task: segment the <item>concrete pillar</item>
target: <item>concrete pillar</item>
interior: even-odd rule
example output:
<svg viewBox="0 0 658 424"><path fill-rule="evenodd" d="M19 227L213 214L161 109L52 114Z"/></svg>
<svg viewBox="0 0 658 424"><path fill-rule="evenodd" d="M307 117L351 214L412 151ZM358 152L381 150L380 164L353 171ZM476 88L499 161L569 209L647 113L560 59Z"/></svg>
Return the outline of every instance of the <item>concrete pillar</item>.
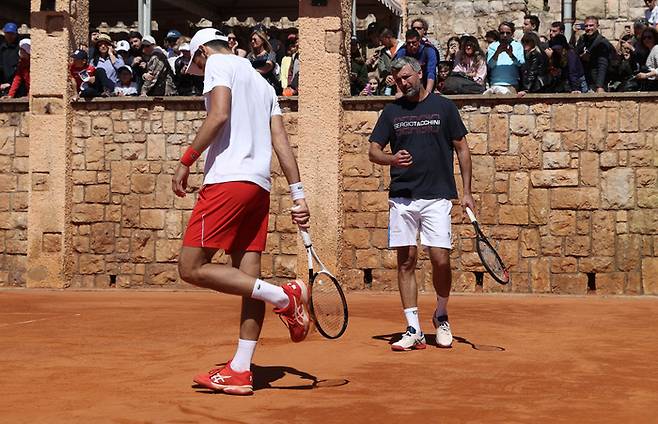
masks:
<svg viewBox="0 0 658 424"><path fill-rule="evenodd" d="M30 129L29 173L31 184L29 191L27 269L27 287L67 287L71 271L72 255L70 224L71 197L70 170L72 109L69 102L68 57L72 48L87 35L88 27L88 0L31 0L32 51L29 125Z"/></svg>
<svg viewBox="0 0 658 424"><path fill-rule="evenodd" d="M328 0L327 6L312 6L312 0L302 0L299 4L299 26L301 62L298 113L298 123L300 138L298 154L300 170L307 194L307 199L312 215L311 233L317 250L326 266L336 271L343 223L342 212L342 179L340 171L341 149L341 129L343 112L341 98L350 93L347 75L349 51L350 25L352 9L351 0Z"/></svg>

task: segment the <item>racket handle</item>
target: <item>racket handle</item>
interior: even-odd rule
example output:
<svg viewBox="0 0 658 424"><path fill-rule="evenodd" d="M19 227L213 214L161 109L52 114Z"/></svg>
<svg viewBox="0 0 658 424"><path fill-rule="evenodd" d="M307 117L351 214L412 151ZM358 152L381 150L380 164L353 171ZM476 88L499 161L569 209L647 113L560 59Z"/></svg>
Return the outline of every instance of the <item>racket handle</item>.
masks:
<svg viewBox="0 0 658 424"><path fill-rule="evenodd" d="M300 227L299 229L305 247L307 248L313 245L312 244L312 243L310 235L307 230Z"/></svg>
<svg viewBox="0 0 658 424"><path fill-rule="evenodd" d="M307 230L299 226L299 230L305 247L307 248L313 245L312 244L312 243L310 235ZM294 206L293 205L292 210L298 209L300 207L298 206Z"/></svg>
<svg viewBox="0 0 658 424"><path fill-rule="evenodd" d="M471 222L472 223L476 222L476 218L475 215L472 210L468 207L466 207L466 212Z"/></svg>

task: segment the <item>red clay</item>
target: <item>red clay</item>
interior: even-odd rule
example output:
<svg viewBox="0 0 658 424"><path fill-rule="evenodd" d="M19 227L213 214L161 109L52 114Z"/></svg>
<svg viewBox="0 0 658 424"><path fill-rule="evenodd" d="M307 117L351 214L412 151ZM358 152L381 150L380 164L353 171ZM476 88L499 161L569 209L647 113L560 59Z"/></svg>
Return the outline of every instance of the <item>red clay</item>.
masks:
<svg viewBox="0 0 658 424"><path fill-rule="evenodd" d="M658 421L658 348L655 319L658 314L658 298L539 297L525 296L453 296L449 309L454 333L458 338L451 349L438 349L433 345L422 351L391 352L388 336L405 328L397 294L351 293L348 297L351 309L350 328L339 341L328 341L315 334L301 344L290 343L286 328L270 313L254 360L255 392L252 397L233 397L192 388L193 376L231 358L236 343L239 299L207 292L138 292L130 291L70 292L9 290L0 292L0 421L4 423L186 423L209 422L236 423L361 423L421 422L428 423L645 423ZM420 315L425 330L432 335L433 296L420 296Z"/></svg>

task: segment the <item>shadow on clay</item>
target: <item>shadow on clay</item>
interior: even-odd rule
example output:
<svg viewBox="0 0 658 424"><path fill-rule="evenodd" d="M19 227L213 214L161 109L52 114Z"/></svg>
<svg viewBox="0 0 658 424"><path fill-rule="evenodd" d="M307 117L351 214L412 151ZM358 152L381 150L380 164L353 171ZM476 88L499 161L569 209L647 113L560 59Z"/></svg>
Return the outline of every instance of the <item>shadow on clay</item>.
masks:
<svg viewBox="0 0 658 424"><path fill-rule="evenodd" d="M465 338L457 336L453 336L453 340L459 343L469 345L474 349L480 351L505 351L506 349L500 346L490 345L477 344L472 342ZM403 333L399 332L389 334L372 336L372 339L386 341L389 345L394 343L398 341L402 337ZM436 340L435 335L431 334L425 334L427 344L433 346L438 347Z"/></svg>

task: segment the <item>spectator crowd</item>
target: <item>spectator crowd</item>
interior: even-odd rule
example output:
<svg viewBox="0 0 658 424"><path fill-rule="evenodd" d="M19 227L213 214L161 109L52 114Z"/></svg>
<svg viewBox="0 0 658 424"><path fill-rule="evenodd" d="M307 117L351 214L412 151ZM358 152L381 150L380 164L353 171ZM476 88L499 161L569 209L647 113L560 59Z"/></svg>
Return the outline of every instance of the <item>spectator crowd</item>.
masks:
<svg viewBox="0 0 658 424"><path fill-rule="evenodd" d="M583 22L574 24L572 38L567 40L563 22L552 22L547 34L539 34L540 21L536 15L525 16L522 28L523 34L515 38L515 24L503 21L497 29L486 32L484 46L472 35L451 36L443 45L428 36L428 23L422 18L414 19L401 41L393 29L370 23L363 39L352 36L350 54L350 86L352 95L397 95L397 87L391 71L391 63L396 57L411 56L421 62L423 83L427 90L450 94L507 94L523 96L527 93L576 93L618 91L658 91L658 0L645 0L647 13L626 28L618 43L613 43L601 34L597 17L589 16ZM185 73L190 57L190 38L175 30L168 30L160 46L153 36L132 32L124 39L113 39L107 34L92 30L89 42L82 44L71 54L69 66L70 81L77 98L120 96L190 96L203 94L203 78ZM237 27L234 31L226 30L230 47L236 55L246 58L280 96L297 95L300 63L297 33L282 31L259 24L249 30ZM21 97L29 94L31 42L29 38L19 38L16 23L6 23L3 28L4 37L0 43L0 97Z"/></svg>
<svg viewBox="0 0 658 424"><path fill-rule="evenodd" d="M572 36L567 41L564 22L552 22L547 34L539 34L540 19L533 15L525 15L521 34L515 39L515 25L511 22L501 22L497 29L488 31L485 36L486 45L482 46L477 38L468 34L450 37L443 47L439 42L428 37L428 22L421 18L414 19L402 40L398 40L393 30L373 23L368 26L364 41L353 36L351 44L351 62L350 85L352 95L396 95L396 85L391 72L391 60L408 55L415 58L421 63L423 83L426 89L447 94L507 94L521 97L529 93L575 93L598 92L658 91L658 0L646 0L647 11L644 17L625 27L625 33L614 44L600 33L598 17L588 16L582 22L574 24Z"/></svg>

